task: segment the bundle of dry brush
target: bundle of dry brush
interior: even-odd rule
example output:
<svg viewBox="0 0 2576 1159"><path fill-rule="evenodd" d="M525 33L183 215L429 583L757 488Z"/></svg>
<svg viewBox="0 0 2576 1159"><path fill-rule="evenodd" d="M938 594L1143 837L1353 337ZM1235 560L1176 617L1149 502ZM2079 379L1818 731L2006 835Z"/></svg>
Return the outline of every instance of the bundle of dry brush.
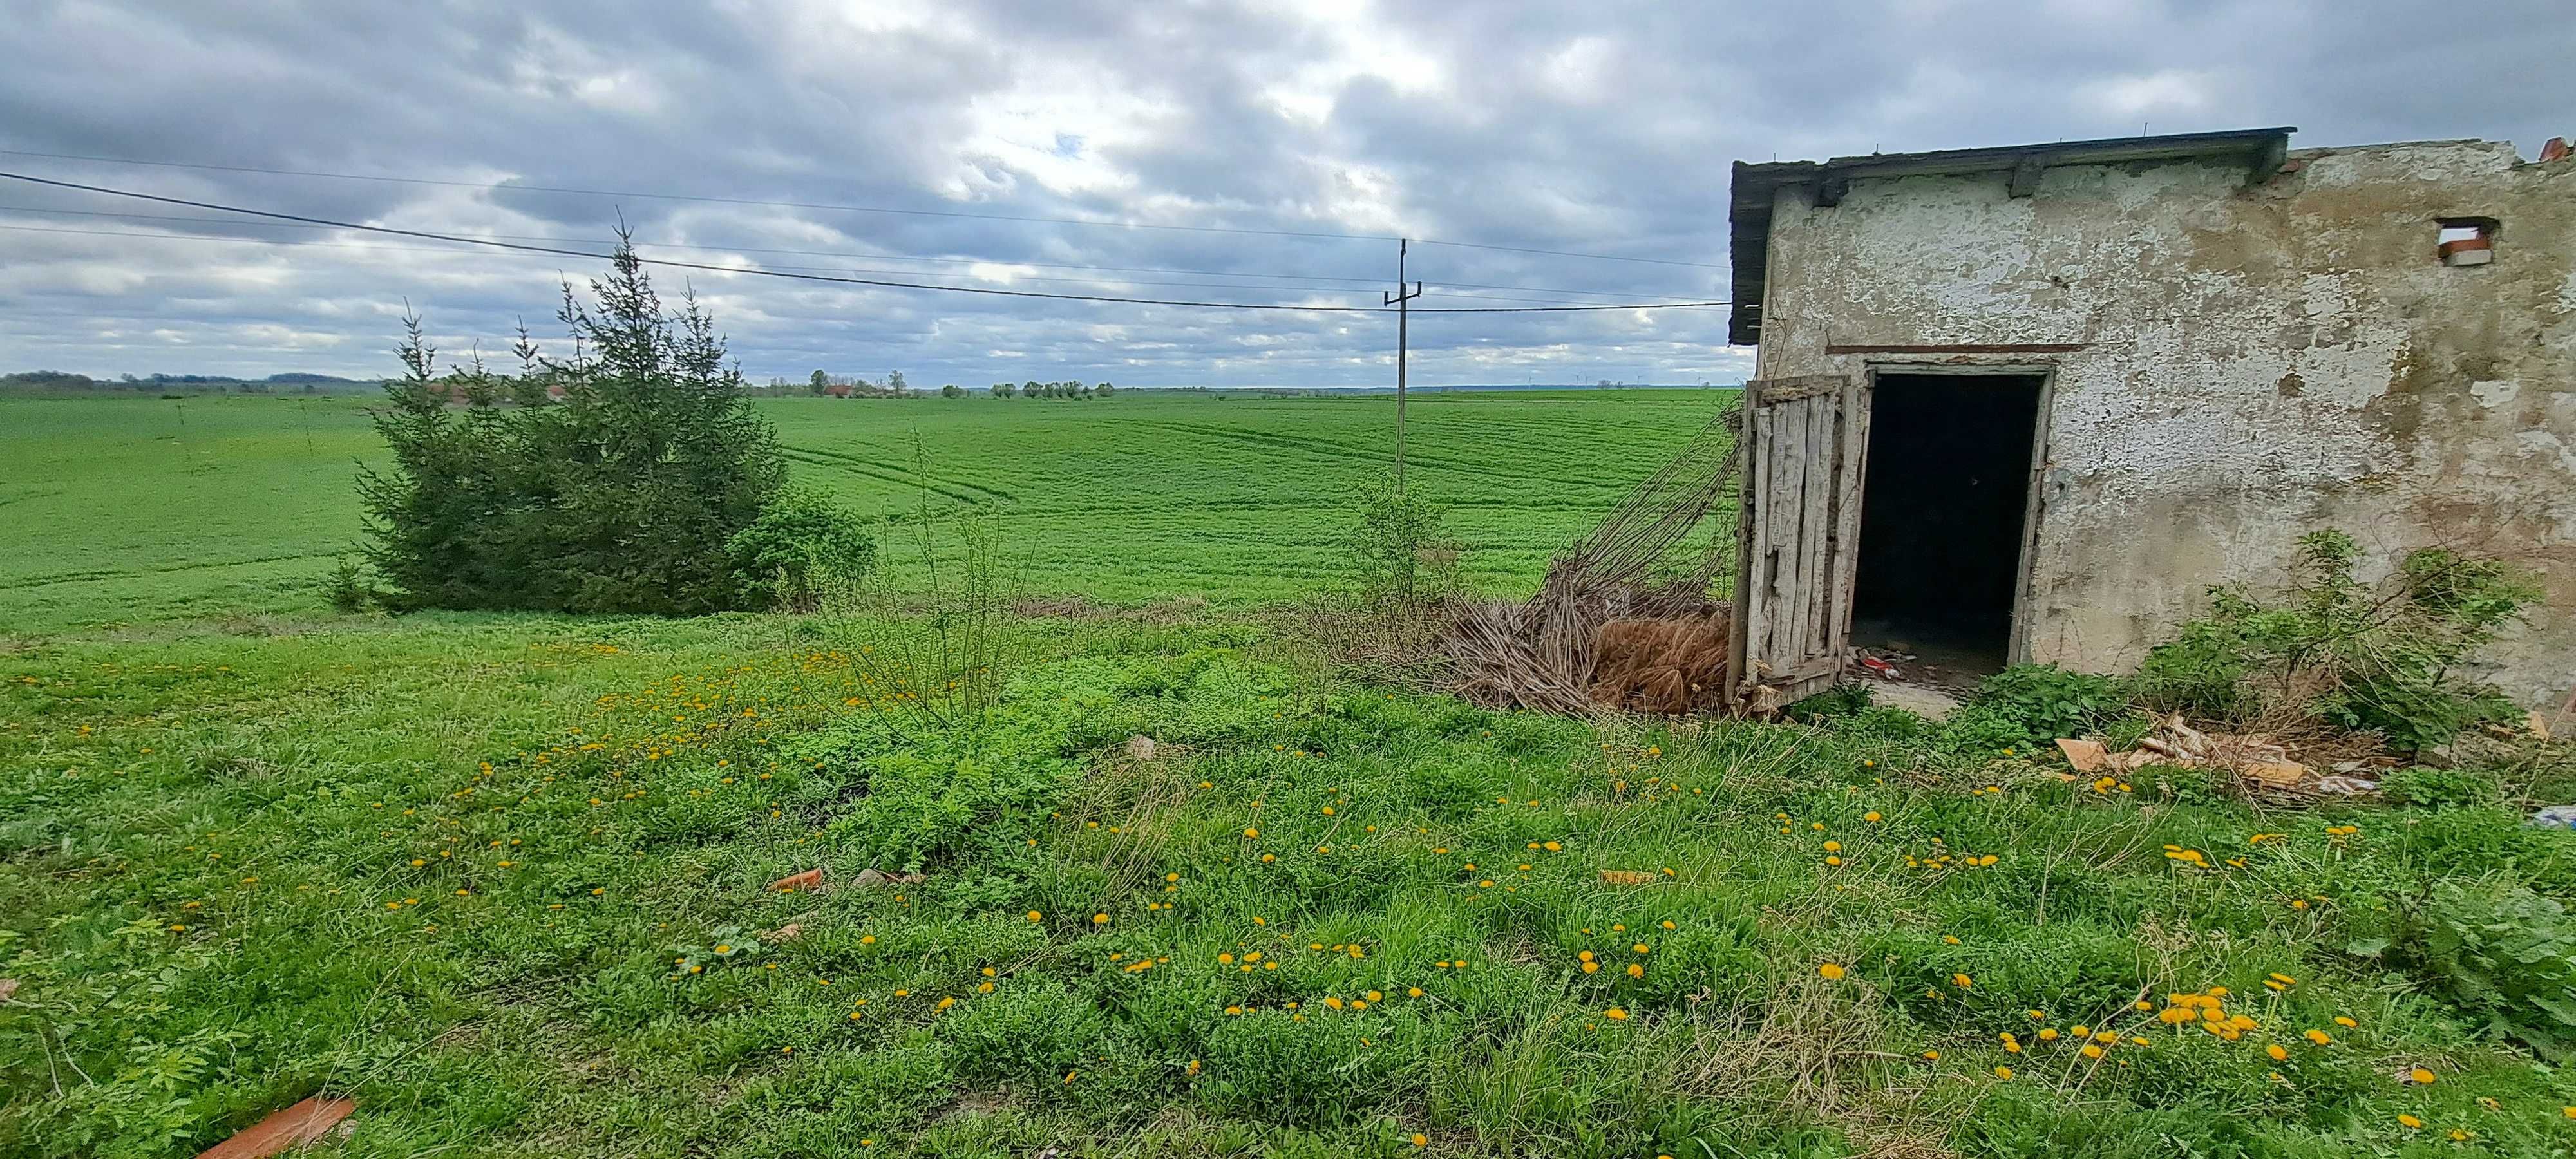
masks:
<svg viewBox="0 0 2576 1159"><path fill-rule="evenodd" d="M1635 489L1591 532L1552 560L1539 593L1523 602L1476 601L1463 604L1438 648L1448 689L1482 705L1573 714L1612 710L1682 713L1718 707L1726 701L1730 609L1714 592L1716 580L1734 563L1730 520L1711 525L1707 517L1736 503L1736 408L1729 406L1702 429L1683 450Z"/></svg>

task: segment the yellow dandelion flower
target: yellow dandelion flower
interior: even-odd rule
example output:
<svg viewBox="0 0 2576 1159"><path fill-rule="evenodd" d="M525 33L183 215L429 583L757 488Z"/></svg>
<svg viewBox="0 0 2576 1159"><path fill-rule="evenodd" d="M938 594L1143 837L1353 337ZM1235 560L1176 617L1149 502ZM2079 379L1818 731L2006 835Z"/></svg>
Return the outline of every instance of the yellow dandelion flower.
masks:
<svg viewBox="0 0 2576 1159"><path fill-rule="evenodd" d="M1829 980L1841 980L1846 974L1845 968L1837 963L1825 962L1818 966L1818 973L1823 977Z"/></svg>

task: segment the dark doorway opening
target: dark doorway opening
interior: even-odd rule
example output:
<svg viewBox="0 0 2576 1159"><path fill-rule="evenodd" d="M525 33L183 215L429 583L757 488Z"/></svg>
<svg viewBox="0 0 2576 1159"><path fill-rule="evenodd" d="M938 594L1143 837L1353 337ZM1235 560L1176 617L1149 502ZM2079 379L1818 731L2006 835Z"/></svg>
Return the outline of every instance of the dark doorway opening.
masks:
<svg viewBox="0 0 2576 1159"><path fill-rule="evenodd" d="M1881 654L1917 657L1897 664L1909 679L1959 687L2000 670L2008 662L2016 598L2020 585L2042 376L2033 374L1879 374L1873 388L1854 595L1852 643Z"/></svg>

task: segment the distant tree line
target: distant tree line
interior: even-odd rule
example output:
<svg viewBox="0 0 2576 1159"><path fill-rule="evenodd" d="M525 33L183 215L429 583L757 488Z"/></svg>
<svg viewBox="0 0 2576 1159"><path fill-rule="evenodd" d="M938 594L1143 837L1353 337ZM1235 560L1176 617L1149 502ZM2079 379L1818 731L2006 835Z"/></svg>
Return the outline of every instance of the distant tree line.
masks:
<svg viewBox="0 0 2576 1159"><path fill-rule="evenodd" d="M1045 383L1031 381L1020 384L998 383L989 388L990 393L996 398L1040 398L1081 400L1108 399L1116 393L1115 385L1105 382L1089 385L1071 381Z"/></svg>
<svg viewBox="0 0 2576 1159"><path fill-rule="evenodd" d="M179 374L123 375L115 379L99 379L75 373L49 370L34 370L0 375L0 393L45 394L110 393L232 393L298 395L355 393L375 388L375 383L311 373L281 373L253 379L215 375Z"/></svg>
<svg viewBox="0 0 2576 1159"><path fill-rule="evenodd" d="M801 385L805 393L818 397L900 399L925 397L935 392L911 388L900 371L892 371L880 382L861 377L834 375L817 368ZM994 398L1056 398L1082 400L1108 399L1118 391L1112 383L1044 382L1030 381L1022 384L996 383L987 389ZM954 383L937 388L936 396L949 399L965 398L973 392ZM768 387L773 392L795 389L784 379L773 379Z"/></svg>

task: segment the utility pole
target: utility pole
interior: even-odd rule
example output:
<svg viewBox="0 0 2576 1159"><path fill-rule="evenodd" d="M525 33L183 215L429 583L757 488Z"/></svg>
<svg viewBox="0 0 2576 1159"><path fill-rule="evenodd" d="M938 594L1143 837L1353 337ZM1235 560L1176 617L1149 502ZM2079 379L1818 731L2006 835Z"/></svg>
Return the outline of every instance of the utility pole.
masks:
<svg viewBox="0 0 2576 1159"><path fill-rule="evenodd" d="M1396 400L1395 482L1398 495L1403 495L1405 472L1407 364L1409 340L1409 302L1423 295L1422 284L1415 282L1406 290L1405 267L1409 239L1399 239L1398 290L1384 295L1384 304L1395 306L1399 314L1399 340Z"/></svg>

